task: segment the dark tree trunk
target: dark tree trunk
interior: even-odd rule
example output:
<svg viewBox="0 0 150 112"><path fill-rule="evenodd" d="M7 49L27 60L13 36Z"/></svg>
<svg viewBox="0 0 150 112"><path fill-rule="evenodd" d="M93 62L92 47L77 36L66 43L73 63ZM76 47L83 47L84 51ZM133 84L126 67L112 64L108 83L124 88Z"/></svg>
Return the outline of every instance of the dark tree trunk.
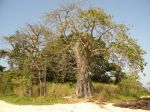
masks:
<svg viewBox="0 0 150 112"><path fill-rule="evenodd" d="M92 96L92 95L94 91L93 91L94 89L92 85L91 79L89 75L90 71L89 73L89 62L90 58L87 56L87 52L85 55L81 54L80 42L78 40L75 44L73 49L77 65L77 82L76 91L76 95L79 97L87 97Z"/></svg>

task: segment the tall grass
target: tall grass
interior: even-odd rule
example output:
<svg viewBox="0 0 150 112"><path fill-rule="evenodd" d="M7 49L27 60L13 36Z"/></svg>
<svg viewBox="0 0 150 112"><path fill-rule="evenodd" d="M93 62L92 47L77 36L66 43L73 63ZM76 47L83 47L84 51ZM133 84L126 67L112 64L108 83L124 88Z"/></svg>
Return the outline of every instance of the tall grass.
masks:
<svg viewBox="0 0 150 112"><path fill-rule="evenodd" d="M149 95L145 88L138 82L134 81L132 81L129 79L125 79L117 85L111 84L110 84L94 83L95 90L96 92L94 96L95 100L97 100L101 102L102 101L124 101L138 98L144 95Z"/></svg>
<svg viewBox="0 0 150 112"><path fill-rule="evenodd" d="M39 97L39 87L38 85L34 85L33 88L33 96L31 97L24 96L24 91L23 93L24 89L23 86L18 87L14 88L14 94L0 94L0 100L4 100L11 103L18 104L25 104L23 105L30 104L34 104L38 105L45 104L64 103L66 103L69 101L63 97L68 96L74 95L73 94L74 90L72 84L70 87L70 84L51 83L47 83L47 92L45 97Z"/></svg>
<svg viewBox="0 0 150 112"><path fill-rule="evenodd" d="M74 94L74 85L70 85L69 83L64 84L60 83L47 83L46 86L46 96L53 97L61 97L70 96ZM14 89L14 94L18 96L24 96L25 88L26 87L20 86L16 87ZM33 85L32 90L32 96L37 97L39 96L39 85Z"/></svg>
<svg viewBox="0 0 150 112"><path fill-rule="evenodd" d="M45 97L39 97L39 87L38 85L34 85L33 88L33 96L31 97L26 97L23 95L22 88L19 89L19 87L16 88L15 93L17 95L7 95L1 94L0 97L1 100L4 100L11 103L20 104L46 104L63 103L69 103L69 101L63 97L68 96L72 96L74 93L74 84L69 84L51 83L47 83L47 93ZM134 86L129 86L129 83L125 83L123 82L118 85L111 84L93 83L93 84L95 88L94 100L101 102L106 101L119 101L132 99L140 97L141 95L145 95L146 93L145 89L141 86L140 88L139 84L137 88L135 83L134 88L135 89L131 88Z"/></svg>
<svg viewBox="0 0 150 112"><path fill-rule="evenodd" d="M48 83L47 86L47 96L54 97L59 97L72 96L74 93L74 86L69 84L65 84L57 83L58 84L54 83Z"/></svg>

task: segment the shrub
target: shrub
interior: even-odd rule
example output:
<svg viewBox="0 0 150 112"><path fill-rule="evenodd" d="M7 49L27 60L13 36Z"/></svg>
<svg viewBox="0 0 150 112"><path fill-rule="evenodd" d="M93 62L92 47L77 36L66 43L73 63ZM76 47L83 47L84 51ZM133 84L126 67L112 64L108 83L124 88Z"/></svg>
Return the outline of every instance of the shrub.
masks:
<svg viewBox="0 0 150 112"><path fill-rule="evenodd" d="M96 83L94 83L95 90L96 94L95 95L98 100L102 99L103 100L110 100L113 96L114 95L118 93L119 89L117 85L111 84Z"/></svg>
<svg viewBox="0 0 150 112"><path fill-rule="evenodd" d="M146 90L142 85L142 84L143 83L139 82L139 78L135 75L129 75L127 76L118 84L119 88L120 94L128 96L133 96L137 97L143 94L145 94Z"/></svg>
<svg viewBox="0 0 150 112"><path fill-rule="evenodd" d="M13 73L9 72L7 73L5 72L1 72L0 75L0 94L12 94L13 92L13 86L12 81Z"/></svg>

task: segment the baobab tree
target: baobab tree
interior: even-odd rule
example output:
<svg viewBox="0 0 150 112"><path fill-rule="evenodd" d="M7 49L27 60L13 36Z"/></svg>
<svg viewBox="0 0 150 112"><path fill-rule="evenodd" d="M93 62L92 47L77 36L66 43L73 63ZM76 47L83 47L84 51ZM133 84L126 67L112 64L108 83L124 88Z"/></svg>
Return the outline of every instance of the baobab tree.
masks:
<svg viewBox="0 0 150 112"><path fill-rule="evenodd" d="M54 36L53 37L66 39L71 38L69 43L68 44L68 45L72 50L74 53L74 59L75 57L77 67L76 72L77 81L76 92L77 97L90 96L94 93L94 89L91 82L91 68L90 66L93 61L94 58L99 55L103 55L106 59L112 62L121 67L124 71L126 70L133 69L137 72L139 72L143 70L145 65L145 62L143 57L145 53L145 51L137 44L136 40L131 38L128 34L128 27L123 24L118 24L113 21L111 16L109 15L100 8L94 7L89 8L91 9L85 9L78 5L73 3L69 3L71 4L64 5L57 9L50 12L46 14L46 22L45 22L48 27L52 31Z"/></svg>

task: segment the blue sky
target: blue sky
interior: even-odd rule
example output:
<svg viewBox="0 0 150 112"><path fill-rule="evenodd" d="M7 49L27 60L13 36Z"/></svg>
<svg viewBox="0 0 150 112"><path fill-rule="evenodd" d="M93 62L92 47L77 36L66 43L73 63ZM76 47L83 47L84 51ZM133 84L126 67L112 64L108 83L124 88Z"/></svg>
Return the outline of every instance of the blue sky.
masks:
<svg viewBox="0 0 150 112"><path fill-rule="evenodd" d="M102 8L108 13L114 16L114 21L128 25L132 26L130 31L130 35L135 38L138 39L138 43L147 51L147 56L146 54L145 58L148 63L147 67L145 69L146 76L142 78L142 82L146 83L146 82L150 81L150 44L149 40L150 36L150 0L90 0L94 2L93 3ZM57 7L62 3L72 1L70 0L0 0L0 49L5 48L9 48L6 42L4 41L3 36L7 35L12 34L19 28L24 26L27 23L37 23L41 20L44 13L49 11ZM4 64L4 60L0 60L0 64Z"/></svg>

